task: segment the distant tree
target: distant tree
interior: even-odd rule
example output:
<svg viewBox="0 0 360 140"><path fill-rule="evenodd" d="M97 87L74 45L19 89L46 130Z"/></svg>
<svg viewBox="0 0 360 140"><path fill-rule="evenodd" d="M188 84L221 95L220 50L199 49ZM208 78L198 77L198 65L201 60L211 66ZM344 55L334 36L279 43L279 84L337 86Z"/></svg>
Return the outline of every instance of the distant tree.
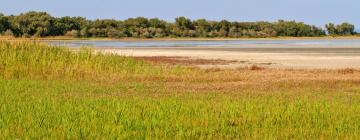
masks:
<svg viewBox="0 0 360 140"><path fill-rule="evenodd" d="M154 18L149 20L149 27L150 25L149 29L148 29L151 35L151 37L164 37L168 35L170 30L168 29L169 25L166 21L160 20L158 18Z"/></svg>
<svg viewBox="0 0 360 140"><path fill-rule="evenodd" d="M77 30L70 30L72 31L67 31L65 35L65 36L76 37L80 37L80 32Z"/></svg>
<svg viewBox="0 0 360 140"><path fill-rule="evenodd" d="M11 29L9 29L7 30L3 33L5 36L14 36L14 34L12 30Z"/></svg>
<svg viewBox="0 0 360 140"><path fill-rule="evenodd" d="M159 38L160 37L164 37L168 35L168 31L167 33L166 29L156 28L157 29L152 29L154 30L153 32L153 34L154 32L153 37Z"/></svg>
<svg viewBox="0 0 360 140"><path fill-rule="evenodd" d="M211 26L209 22L207 20L203 19L197 19L199 20L195 20L193 23L194 26L196 31L197 36L202 37L207 37L209 32L211 31Z"/></svg>
<svg viewBox="0 0 360 140"><path fill-rule="evenodd" d="M0 33L2 33L8 30L9 28L10 30L10 22L9 24L8 18L1 13L0 14Z"/></svg>
<svg viewBox="0 0 360 140"><path fill-rule="evenodd" d="M355 26L353 24L347 23L343 23L341 24L336 26L337 33L340 35L351 35L355 34Z"/></svg>
<svg viewBox="0 0 360 140"><path fill-rule="evenodd" d="M165 24L168 24L164 21L157 18L153 18L149 20L149 27L156 28L165 29L167 25Z"/></svg>
<svg viewBox="0 0 360 140"><path fill-rule="evenodd" d="M29 12L24 14L7 16L0 14L0 33L5 34L4 32L19 37L26 37L37 36L41 37L48 36L59 36L64 35L76 37L109 37L113 38L126 37L149 38L170 37L232 37L236 38L243 37L265 37L288 36L298 37L307 36L321 36L325 35L325 31L322 28L300 22L280 20L276 22L266 22L262 21L256 22L231 22L226 20L216 21L209 21L205 19L191 20L185 17L179 17L175 19L175 22L169 22L156 18L149 19L142 17L130 18L123 21L111 19L104 19L90 20L80 17L54 17L44 12ZM343 23L337 26L331 23L326 25L327 32L331 35L351 35L355 34L354 25L347 23Z"/></svg>
<svg viewBox="0 0 360 140"><path fill-rule="evenodd" d="M334 24L333 23L329 23L325 25L327 31L329 35L337 35L337 33L338 35L337 30Z"/></svg>
<svg viewBox="0 0 360 140"><path fill-rule="evenodd" d="M302 22L289 21L279 20L279 21L275 23L275 29L278 35L281 36L289 36L298 37L311 36L309 37L317 36L321 36L325 35L325 33L322 29L318 27L305 24Z"/></svg>
<svg viewBox="0 0 360 140"><path fill-rule="evenodd" d="M63 35L68 32L74 30L80 31L82 29L86 26L87 26L88 22L85 18L79 17L71 17L67 16L65 17L57 18L54 24L56 31L57 32L53 34L58 34Z"/></svg>
<svg viewBox="0 0 360 140"><path fill-rule="evenodd" d="M33 36L42 37L49 35L49 33L48 28L44 27L37 27L34 34L32 34Z"/></svg>
<svg viewBox="0 0 360 140"><path fill-rule="evenodd" d="M216 27L220 37L227 37L231 26L231 23L230 22L226 20L223 20L219 22L217 26L218 27Z"/></svg>
<svg viewBox="0 0 360 140"><path fill-rule="evenodd" d="M148 19L143 17L138 17L136 18L130 18L124 21L123 22L121 26L126 29L125 32L126 33L128 37L137 37L137 38L141 37L143 33L145 33L147 32L143 29L146 29L150 27L150 24Z"/></svg>
<svg viewBox="0 0 360 140"><path fill-rule="evenodd" d="M346 22L339 25L336 25L332 23L327 24L325 25L328 33L330 35L354 35L355 33L355 26L353 24L347 23Z"/></svg>
<svg viewBox="0 0 360 140"><path fill-rule="evenodd" d="M175 19L175 24L178 29L183 30L187 30L194 29L193 25L191 20L184 17L179 17Z"/></svg>
<svg viewBox="0 0 360 140"><path fill-rule="evenodd" d="M146 18L142 17L138 17L136 18L130 18L126 20L123 22L125 26L125 27L130 28L135 28L133 27L140 28L145 28L149 27L149 20Z"/></svg>
<svg viewBox="0 0 360 140"><path fill-rule="evenodd" d="M12 22L15 26L19 30L21 35L31 36L35 35L40 36L59 35L54 33L56 33L55 27L54 29L55 18L45 12L27 12L29 13L21 14L13 18L13 22Z"/></svg>
<svg viewBox="0 0 360 140"><path fill-rule="evenodd" d="M279 36L297 36L296 34L297 30L296 27L296 23L293 21L288 22L283 20L279 20L276 24L275 22L275 29L277 32Z"/></svg>
<svg viewBox="0 0 360 140"><path fill-rule="evenodd" d="M184 17L179 17L175 19L175 23L172 29L172 33L176 35L174 36L183 37L189 37L194 35L194 31L189 31L191 30L195 30L195 26L194 28L192 21L191 20Z"/></svg>

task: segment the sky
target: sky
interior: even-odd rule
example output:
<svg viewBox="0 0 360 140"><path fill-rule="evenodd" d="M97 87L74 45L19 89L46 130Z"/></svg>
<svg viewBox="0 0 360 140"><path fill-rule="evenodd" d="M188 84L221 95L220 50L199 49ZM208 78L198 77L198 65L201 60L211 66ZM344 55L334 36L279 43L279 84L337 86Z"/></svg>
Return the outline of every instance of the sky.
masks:
<svg viewBox="0 0 360 140"><path fill-rule="evenodd" d="M191 19L196 19L203 18L211 20L217 20L226 19L232 21L275 21L279 19L300 21L311 24L323 27L326 23L332 22L334 23L349 22L360 28L360 0L0 0L0 12L6 15L23 13L29 11L42 11L47 12L54 16L81 16L90 19L117 19L121 20L133 17L139 17L139 16L151 18L156 17L169 21L174 21L174 17L185 16Z"/></svg>

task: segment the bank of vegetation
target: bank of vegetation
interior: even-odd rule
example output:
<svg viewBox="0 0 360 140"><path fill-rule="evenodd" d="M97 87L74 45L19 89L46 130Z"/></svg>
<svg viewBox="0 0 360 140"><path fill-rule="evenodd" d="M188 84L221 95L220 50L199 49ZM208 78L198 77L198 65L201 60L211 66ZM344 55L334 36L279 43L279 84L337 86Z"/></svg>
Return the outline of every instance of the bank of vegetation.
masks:
<svg viewBox="0 0 360 140"><path fill-rule="evenodd" d="M221 20L223 21L211 21L204 19L191 20L184 17L179 17L175 19L175 22L169 22L156 18L149 19L143 17L131 18L124 20L105 19L91 20L81 17L54 17L45 12L30 12L17 15L10 15L6 16L0 13L0 34L7 36L24 37L34 37L60 36L79 37L97 37L120 38L158 38L169 37L173 38L182 37L220 38L240 38L244 37L251 38L280 37L317 37L329 35L334 36L347 36L356 34L354 25L348 23L344 23L337 25L330 23L326 25L326 29L312 25L306 24L302 22L280 20L276 22L267 22L263 21L257 22L244 22Z"/></svg>
<svg viewBox="0 0 360 140"><path fill-rule="evenodd" d="M352 69L338 70L287 70L253 69L223 70L214 69L204 70L179 66L155 65L131 58L109 54L98 54L88 49L73 50L61 47L50 47L35 42L11 40L13 41L0 41L0 137L4 139L359 139L360 135L360 72Z"/></svg>

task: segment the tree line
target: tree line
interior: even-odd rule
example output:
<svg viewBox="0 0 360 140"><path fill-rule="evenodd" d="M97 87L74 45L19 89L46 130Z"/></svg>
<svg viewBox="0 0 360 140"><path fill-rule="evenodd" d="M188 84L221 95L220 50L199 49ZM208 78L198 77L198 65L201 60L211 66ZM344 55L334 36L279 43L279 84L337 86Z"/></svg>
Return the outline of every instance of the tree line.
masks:
<svg viewBox="0 0 360 140"><path fill-rule="evenodd" d="M22 37L30 37L34 36L38 37L55 36L88 37L101 37L120 38L124 37L145 38L178 37L229 37L233 38L248 37L260 38L261 37L277 37L281 36L292 37L318 37L328 35L336 36L351 35L356 34L354 25L347 23L336 25L332 23L326 24L325 30L319 27L301 22L280 20L276 22L231 22L226 20L216 21L211 21L204 19L191 20L184 17L179 17L175 19L175 22L169 22L156 18L149 19L144 17L130 18L125 20L103 19L91 20L81 17L54 17L45 12L36 12L32 11L18 15L11 15L7 16L0 13L0 34L9 36Z"/></svg>

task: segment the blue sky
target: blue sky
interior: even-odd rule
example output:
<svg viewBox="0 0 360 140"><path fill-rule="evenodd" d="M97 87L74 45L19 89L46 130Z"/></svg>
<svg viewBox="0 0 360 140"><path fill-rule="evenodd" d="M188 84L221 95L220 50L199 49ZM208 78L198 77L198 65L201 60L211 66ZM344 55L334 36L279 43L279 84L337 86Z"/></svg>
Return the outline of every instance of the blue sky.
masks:
<svg viewBox="0 0 360 140"><path fill-rule="evenodd" d="M203 18L214 20L227 19L233 21L275 21L279 19L302 21L306 23L322 26L326 23L331 22L338 23L346 21L354 24L360 29L360 0L0 0L0 11L6 15L13 14L17 14L33 10L36 11L44 11L56 16L82 16L91 19L102 18L123 19L140 16L147 17L158 17L170 21L179 16L185 16L192 19Z"/></svg>

